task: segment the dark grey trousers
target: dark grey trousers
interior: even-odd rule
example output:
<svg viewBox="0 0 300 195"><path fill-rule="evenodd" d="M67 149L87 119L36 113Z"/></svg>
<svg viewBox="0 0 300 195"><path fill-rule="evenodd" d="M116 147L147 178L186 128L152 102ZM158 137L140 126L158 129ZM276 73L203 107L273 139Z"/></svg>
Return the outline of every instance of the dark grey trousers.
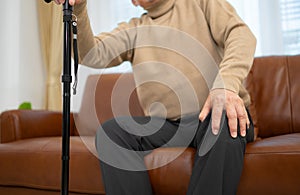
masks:
<svg viewBox="0 0 300 195"><path fill-rule="evenodd" d="M143 157L154 149L161 147L193 147L197 149L194 166L187 193L189 195L232 195L236 193L242 171L244 155L246 143L253 140L254 133L252 120L246 137L231 138L226 117L220 129L219 135L212 139L208 136L213 136L209 125L211 116L210 114L202 123L198 120L198 113L176 121L172 121L159 118L141 117L121 117L110 120L105 123L99 128L96 138L96 147L98 152L105 189L107 195L152 195L152 190L146 167L145 168ZM199 156L199 150L203 147L210 149L205 153ZM205 139L210 139L211 147L204 146ZM224 118L226 113L223 113Z"/></svg>

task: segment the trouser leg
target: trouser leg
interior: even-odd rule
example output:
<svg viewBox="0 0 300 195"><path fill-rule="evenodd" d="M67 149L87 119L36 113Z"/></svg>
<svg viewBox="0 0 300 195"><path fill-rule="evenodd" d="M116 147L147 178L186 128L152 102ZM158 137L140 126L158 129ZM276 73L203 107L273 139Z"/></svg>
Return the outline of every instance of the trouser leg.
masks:
<svg viewBox="0 0 300 195"><path fill-rule="evenodd" d="M100 161L101 169L106 192L107 195L143 195L152 194L152 189L150 184L149 177L144 162L143 157L153 149L160 147L183 146L188 146L195 134L198 120L188 118L186 123L181 121L183 125L182 127L177 123L158 118L140 117L134 117L134 121L127 117L122 118L117 118L104 123L97 133L96 140L96 145Z"/></svg>
<svg viewBox="0 0 300 195"><path fill-rule="evenodd" d="M143 171L145 169L142 163L143 156L137 153L134 154L129 151L140 150L140 141L138 137L131 134L123 130L115 119L106 122L97 133L96 140L96 145L100 162L103 181L105 189L107 195L116 195L121 194L128 195L133 194L131 195L140 194L151 195L152 191L149 180L147 172ZM136 171L131 170L136 165ZM131 169L130 164L133 164Z"/></svg>
<svg viewBox="0 0 300 195"><path fill-rule="evenodd" d="M196 152L193 170L188 190L188 195L231 195L236 194L237 189L242 171L245 148L247 142L245 137L241 137L240 135L236 138L232 138L229 131L228 121L227 118L224 120L224 124L220 130L220 134L216 142L213 146L210 151L203 156L199 156L199 150L204 137L206 131L212 131L208 128L209 124L211 115L210 114L200 126L195 137L195 139L192 145L197 148L197 152ZM253 127L251 124L251 128L247 131L253 131Z"/></svg>
<svg viewBox="0 0 300 195"><path fill-rule="evenodd" d="M97 150L100 158L102 173L105 187L107 195L135 195L144 194L142 195L152 194L152 191L148 175L144 163L143 158L146 153L139 151L148 151L160 147L187 146L192 140L191 138L195 137L192 146L197 148L198 151L206 131L212 131L208 127L210 119L210 114L204 122L198 125L198 115L181 120L177 125L176 122L172 122L157 118L152 119L153 121L149 123L150 118L146 117L134 117L135 121L140 124L148 124L146 125L136 125L135 122L131 121L126 118L110 120L103 125L97 133L96 144ZM241 175L246 139L241 137L234 139L230 136L226 119L219 138L214 146L205 156L199 157L197 152L195 159L194 167L188 191L189 195L207 194L211 195L226 194L234 194L235 192ZM142 131L144 135L135 135Z"/></svg>

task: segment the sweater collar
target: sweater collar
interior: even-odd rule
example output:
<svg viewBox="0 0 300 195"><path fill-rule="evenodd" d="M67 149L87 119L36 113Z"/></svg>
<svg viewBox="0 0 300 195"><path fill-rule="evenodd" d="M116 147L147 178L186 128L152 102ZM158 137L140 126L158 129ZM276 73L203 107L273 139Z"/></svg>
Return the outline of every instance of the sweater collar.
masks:
<svg viewBox="0 0 300 195"><path fill-rule="evenodd" d="M175 0L162 0L158 2L158 3L147 9L148 13L148 15L152 18L156 18L161 16L165 14L174 6Z"/></svg>

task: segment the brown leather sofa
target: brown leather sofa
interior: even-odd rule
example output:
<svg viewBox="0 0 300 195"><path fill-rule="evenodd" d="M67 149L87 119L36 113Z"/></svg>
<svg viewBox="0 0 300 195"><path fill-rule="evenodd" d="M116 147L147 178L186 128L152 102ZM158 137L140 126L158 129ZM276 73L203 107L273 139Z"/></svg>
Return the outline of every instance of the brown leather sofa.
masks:
<svg viewBox="0 0 300 195"><path fill-rule="evenodd" d="M267 194L280 195L300 195L300 100L300 56L272 56L256 58L254 64L245 84L252 97L252 104L250 110L254 119L257 136L256 141L247 145L243 172L238 191L239 195L263 195ZM19 195L31 194L46 195L59 194L61 174L61 131L62 117L61 113L55 112L35 110L30 111L12 110L1 113L0 121L0 195ZM95 155L94 140L94 135L97 128L101 123L115 115L129 114L136 115L142 115L134 89L132 74L112 74L110 75L94 75L89 77L85 89L82 106L79 113L72 115L71 122L70 194L105 194L101 178L98 160ZM194 149L188 147L182 154L169 164L149 171L151 180L155 194L160 195L183 195L186 191L193 164ZM183 148L160 148L145 157L146 165L150 167L162 162L166 162L174 157ZM130 110L127 109L127 100L118 94L126 94L133 90L130 100ZM119 92L112 91L116 80L119 84ZM112 110L111 101L114 105Z"/></svg>

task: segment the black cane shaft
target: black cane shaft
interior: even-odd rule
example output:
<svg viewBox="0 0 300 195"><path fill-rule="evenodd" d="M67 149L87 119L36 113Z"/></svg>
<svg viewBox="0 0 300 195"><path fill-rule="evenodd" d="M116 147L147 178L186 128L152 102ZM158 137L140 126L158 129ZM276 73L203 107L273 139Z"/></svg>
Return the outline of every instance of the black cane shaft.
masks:
<svg viewBox="0 0 300 195"><path fill-rule="evenodd" d="M71 56L72 28L71 23L72 25L72 8L67 1L63 6L63 12L64 32L63 37L64 35L64 42L63 46L64 50L63 71L62 81L63 85L63 113L62 136L62 168L61 189L61 195L68 195L69 187L69 171L70 149L70 112L71 90L72 77L71 74Z"/></svg>

